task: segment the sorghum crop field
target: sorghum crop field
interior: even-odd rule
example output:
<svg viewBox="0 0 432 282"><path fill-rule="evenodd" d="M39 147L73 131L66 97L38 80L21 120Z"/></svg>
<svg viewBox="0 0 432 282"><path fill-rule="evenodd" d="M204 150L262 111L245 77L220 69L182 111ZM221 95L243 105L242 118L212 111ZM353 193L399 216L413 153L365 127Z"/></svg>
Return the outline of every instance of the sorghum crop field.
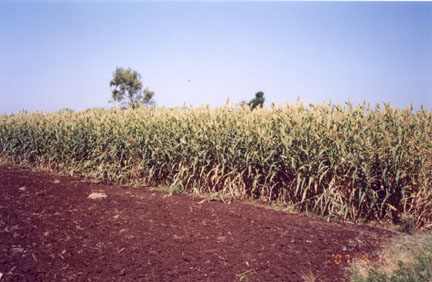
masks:
<svg viewBox="0 0 432 282"><path fill-rule="evenodd" d="M387 219L397 221L404 215L411 216L418 227L432 227L432 114L431 110L395 109L389 104L371 107L365 103L359 106L326 104L306 106L298 102L289 105L251 110L246 107L227 106L216 108L206 106L187 108L145 108L134 110L88 110L80 112L64 111L53 113L24 113L0 116L0 157L17 163L64 172L73 175L84 175L106 182L136 185L168 185L177 191L200 193L217 193L222 200L253 198L294 206L298 209L327 217L354 221Z"/></svg>

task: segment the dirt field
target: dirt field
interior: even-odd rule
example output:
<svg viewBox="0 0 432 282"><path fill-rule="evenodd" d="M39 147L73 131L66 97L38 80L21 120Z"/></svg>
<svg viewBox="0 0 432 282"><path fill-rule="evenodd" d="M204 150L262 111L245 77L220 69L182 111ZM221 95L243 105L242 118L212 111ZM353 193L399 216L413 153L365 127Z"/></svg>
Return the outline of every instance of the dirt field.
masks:
<svg viewBox="0 0 432 282"><path fill-rule="evenodd" d="M225 204L218 202L209 202L197 197L179 195L165 197L166 193L145 189L123 188L105 185L83 183L78 179L22 169L0 166L0 271L1 281L207 281L236 281L248 277L250 281L304 281L303 277L313 274L317 281L343 281L344 269L354 257L368 256L395 233L366 226L337 223L328 223L324 220L260 208L239 203ZM104 192L108 197L100 199L88 199L91 192Z"/></svg>

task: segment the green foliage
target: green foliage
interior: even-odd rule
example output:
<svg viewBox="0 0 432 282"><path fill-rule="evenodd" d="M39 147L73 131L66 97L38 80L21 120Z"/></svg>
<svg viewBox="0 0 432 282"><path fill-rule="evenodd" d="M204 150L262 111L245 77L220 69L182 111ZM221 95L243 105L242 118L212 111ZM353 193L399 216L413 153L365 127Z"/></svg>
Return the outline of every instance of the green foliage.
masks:
<svg viewBox="0 0 432 282"><path fill-rule="evenodd" d="M392 273L387 274L381 269L375 265L369 271L366 278L363 278L357 275L351 277L351 280L357 282L373 282L377 281L384 282L416 282L423 281L427 282L432 280L432 241L430 241L430 234L419 239L412 236L407 236L406 238L414 237L404 247L408 248L413 257L412 261L408 262L398 261L396 269L389 271Z"/></svg>
<svg viewBox="0 0 432 282"><path fill-rule="evenodd" d="M129 68L126 70L121 67L117 67L115 72L113 74L113 78L110 82L110 87L114 87L112 91L112 102L117 102L121 104L123 108L130 107L134 109L138 108L142 105L153 105L154 103L153 97L155 93L147 89L142 90L141 76L138 72L134 71Z"/></svg>
<svg viewBox="0 0 432 282"><path fill-rule="evenodd" d="M377 282L375 281L384 282L418 282L422 281L427 282L432 278L432 257L423 252L416 257L416 263L406 264L399 260L398 266L399 268L393 272L390 276L373 268L369 272L368 276L365 280L359 277L354 277L353 280L357 282Z"/></svg>
<svg viewBox="0 0 432 282"><path fill-rule="evenodd" d="M259 106L260 107L262 108L264 104L265 99L264 97L264 93L260 91L255 94L256 97L248 103L249 107L250 105L252 109L254 109Z"/></svg>

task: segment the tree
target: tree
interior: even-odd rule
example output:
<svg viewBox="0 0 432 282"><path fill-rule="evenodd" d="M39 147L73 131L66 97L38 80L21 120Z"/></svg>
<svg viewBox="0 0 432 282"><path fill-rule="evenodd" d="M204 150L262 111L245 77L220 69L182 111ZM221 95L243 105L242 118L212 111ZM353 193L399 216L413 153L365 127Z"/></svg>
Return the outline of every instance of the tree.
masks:
<svg viewBox="0 0 432 282"><path fill-rule="evenodd" d="M153 91L148 90L148 88L142 89L141 75L137 72L132 70L129 67L126 71L123 67L117 67L113 74L113 78L110 82L110 87L115 87L112 91L112 102L117 102L123 107L121 108L132 107L134 110L142 105L150 106L155 103L153 99L154 95Z"/></svg>
<svg viewBox="0 0 432 282"><path fill-rule="evenodd" d="M258 106L263 107L265 99L264 97L264 93L261 91L260 91L255 94L255 98L248 103L248 106L252 106L252 110L256 108Z"/></svg>

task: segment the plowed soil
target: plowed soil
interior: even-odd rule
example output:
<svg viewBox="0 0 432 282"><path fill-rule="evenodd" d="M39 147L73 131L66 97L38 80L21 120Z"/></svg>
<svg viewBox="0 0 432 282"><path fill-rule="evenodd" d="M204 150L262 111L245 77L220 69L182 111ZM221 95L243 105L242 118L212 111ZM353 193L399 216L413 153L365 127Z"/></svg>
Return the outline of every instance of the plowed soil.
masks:
<svg viewBox="0 0 432 282"><path fill-rule="evenodd" d="M178 195L167 197L166 193L144 188L130 188L88 183L83 183L80 179L0 165L0 281L240 281L305 281L305 277L315 277L315 281L344 281L344 270L354 258L369 256L387 242L395 233L364 225L330 222L320 219L266 209L240 203L225 204L215 201L210 202L197 197ZM107 198L91 199L87 197L94 192L106 193Z"/></svg>

